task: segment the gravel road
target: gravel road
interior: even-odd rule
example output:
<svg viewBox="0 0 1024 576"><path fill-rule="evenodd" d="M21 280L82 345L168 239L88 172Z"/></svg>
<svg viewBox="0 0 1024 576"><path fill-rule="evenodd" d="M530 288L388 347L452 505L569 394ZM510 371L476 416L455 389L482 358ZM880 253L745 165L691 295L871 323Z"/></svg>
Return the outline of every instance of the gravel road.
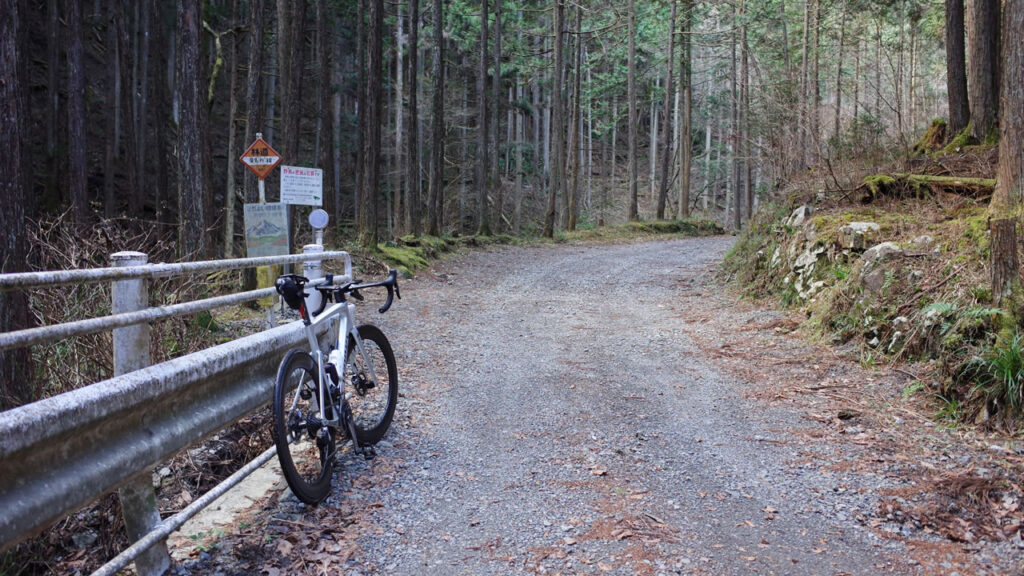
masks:
<svg viewBox="0 0 1024 576"><path fill-rule="evenodd" d="M347 567L352 573L423 574L865 574L911 573L902 564L899 547L863 529L848 514L831 514L834 479L792 464L804 454L775 437L778 430L801 424L799 416L741 396L741 385L695 345L692 334L708 322L684 313L680 305L699 307L712 314L723 301L704 291L712 269L732 243L732 238L719 237L621 245L517 247L467 255L403 285L404 298L393 314L378 319L395 344L403 379L400 417L378 460L395 464L375 474L387 487L353 495L376 503ZM371 470L351 461L343 475L356 482ZM350 498L343 489L332 498Z"/></svg>
<svg viewBox="0 0 1024 576"><path fill-rule="evenodd" d="M266 497L239 530L180 568L179 574L305 574L393 575L582 574L974 575L1021 574L1023 541L1014 529L1021 495L1013 490L1014 450L990 445L993 440L943 428L906 407L907 380L896 370L870 370L830 348L809 344L789 333L801 320L735 298L711 278L733 238L714 237L621 244L553 245L491 249L455 257L402 283L403 299L384 317L373 313L374 302L362 305L362 315L381 326L397 350L401 395L394 424L371 462L343 453L333 493L320 507L304 507L285 489ZM976 499L963 486L1001 486Z"/></svg>

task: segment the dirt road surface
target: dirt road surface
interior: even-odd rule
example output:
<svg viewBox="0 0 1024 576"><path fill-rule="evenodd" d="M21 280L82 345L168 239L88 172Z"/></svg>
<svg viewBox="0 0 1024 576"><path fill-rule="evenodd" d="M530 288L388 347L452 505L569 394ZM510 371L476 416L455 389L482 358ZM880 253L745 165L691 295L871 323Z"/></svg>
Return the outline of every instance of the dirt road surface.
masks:
<svg viewBox="0 0 1024 576"><path fill-rule="evenodd" d="M964 546L907 520L913 496L915 459L944 462L934 447L951 439L923 418L873 411L896 397L905 384L890 372L868 371L824 348L808 345L787 333L798 320L739 300L713 281L713 270L734 240L718 237L623 244L508 247L460 256L402 283L403 299L384 317L363 304L361 313L385 329L398 356L402 396L394 425L371 463L345 454L331 497L318 508L305 508L285 490L269 498L217 552L206 551L192 566L222 573L451 575L460 574L777 574L781 575L1014 573L1015 544Z"/></svg>

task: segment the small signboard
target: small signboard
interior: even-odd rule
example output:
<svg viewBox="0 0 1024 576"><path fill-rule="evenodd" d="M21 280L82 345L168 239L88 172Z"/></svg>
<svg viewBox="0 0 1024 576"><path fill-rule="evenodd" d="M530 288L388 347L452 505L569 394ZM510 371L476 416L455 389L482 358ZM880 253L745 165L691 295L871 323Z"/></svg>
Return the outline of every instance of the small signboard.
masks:
<svg viewBox="0 0 1024 576"><path fill-rule="evenodd" d="M268 174L281 162L281 157L259 134L256 139L239 159L261 180L265 179Z"/></svg>
<svg viewBox="0 0 1024 576"><path fill-rule="evenodd" d="M289 166L281 166L281 203L296 205L323 206L323 169Z"/></svg>
<svg viewBox="0 0 1024 576"><path fill-rule="evenodd" d="M267 203L263 204L247 203L244 207L244 216L246 247L247 257L259 257L289 255L288 212L287 205L282 203Z"/></svg>

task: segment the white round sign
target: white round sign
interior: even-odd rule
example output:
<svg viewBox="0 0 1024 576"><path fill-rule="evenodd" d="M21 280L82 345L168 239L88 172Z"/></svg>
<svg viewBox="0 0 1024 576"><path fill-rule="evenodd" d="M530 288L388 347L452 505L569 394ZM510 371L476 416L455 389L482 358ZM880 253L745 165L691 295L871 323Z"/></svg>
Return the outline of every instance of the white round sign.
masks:
<svg viewBox="0 0 1024 576"><path fill-rule="evenodd" d="M309 216L309 223L314 229L319 230L326 228L329 220L329 215L324 209L316 209L311 212Z"/></svg>

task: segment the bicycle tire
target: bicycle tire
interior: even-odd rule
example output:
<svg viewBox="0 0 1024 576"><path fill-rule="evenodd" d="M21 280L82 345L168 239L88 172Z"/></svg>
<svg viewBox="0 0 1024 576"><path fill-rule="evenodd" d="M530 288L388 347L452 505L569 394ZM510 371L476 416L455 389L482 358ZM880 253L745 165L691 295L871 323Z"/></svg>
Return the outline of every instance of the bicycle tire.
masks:
<svg viewBox="0 0 1024 576"><path fill-rule="evenodd" d="M398 396L398 374L393 350L388 340L380 329L373 325L367 324L358 327L359 335L363 342L365 351L369 355L378 381L369 386L370 376L365 367L365 359L359 354L352 336L348 337L348 355L345 368L346 391L350 392L349 399L357 439L360 445L371 445L377 443L387 431L393 419Z"/></svg>
<svg viewBox="0 0 1024 576"><path fill-rule="evenodd" d="M326 432L318 438L320 428L311 422L310 417L330 419L334 409L329 403L325 410L328 414L321 416L318 412L318 390L315 363L311 355L301 349L293 349L287 353L280 365L276 379L273 410L274 418L274 438L282 471L289 486L298 499L307 504L314 505L326 498L330 491L337 432L331 427L322 427ZM307 397L302 397L303 388L308 392Z"/></svg>

